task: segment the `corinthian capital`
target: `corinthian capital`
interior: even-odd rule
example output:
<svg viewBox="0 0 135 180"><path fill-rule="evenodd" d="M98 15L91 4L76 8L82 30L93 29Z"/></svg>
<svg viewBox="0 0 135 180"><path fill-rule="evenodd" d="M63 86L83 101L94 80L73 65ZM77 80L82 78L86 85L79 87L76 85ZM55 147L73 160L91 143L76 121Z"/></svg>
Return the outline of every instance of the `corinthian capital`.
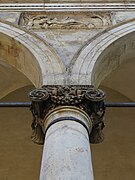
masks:
<svg viewBox="0 0 135 180"><path fill-rule="evenodd" d="M35 143L39 144L43 144L44 142L45 133L43 129L43 125L46 120L46 115L56 108L64 106L73 106L79 108L87 113L92 123L92 130L89 134L90 142L93 143L98 143L103 141L103 135L102 130L104 127L104 120L105 106L104 104L105 94L102 90L94 88L93 86L87 86L81 85L83 86L74 85L72 86L50 85L48 86L43 86L43 87L39 89L35 89L29 93L29 96L32 102L31 109L33 116L32 128L33 130L32 139Z"/></svg>

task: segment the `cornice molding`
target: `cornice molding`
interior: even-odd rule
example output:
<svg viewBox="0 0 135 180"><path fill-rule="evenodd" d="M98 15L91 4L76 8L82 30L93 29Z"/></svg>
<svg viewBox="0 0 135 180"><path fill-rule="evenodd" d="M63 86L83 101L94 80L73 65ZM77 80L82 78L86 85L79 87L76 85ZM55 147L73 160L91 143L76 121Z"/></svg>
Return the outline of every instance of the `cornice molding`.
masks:
<svg viewBox="0 0 135 180"><path fill-rule="evenodd" d="M54 12L58 12L73 11L81 12L86 11L86 12L91 11L126 11L124 10L130 11L134 11L135 9L135 3L1 3L0 6L0 11L36 11Z"/></svg>

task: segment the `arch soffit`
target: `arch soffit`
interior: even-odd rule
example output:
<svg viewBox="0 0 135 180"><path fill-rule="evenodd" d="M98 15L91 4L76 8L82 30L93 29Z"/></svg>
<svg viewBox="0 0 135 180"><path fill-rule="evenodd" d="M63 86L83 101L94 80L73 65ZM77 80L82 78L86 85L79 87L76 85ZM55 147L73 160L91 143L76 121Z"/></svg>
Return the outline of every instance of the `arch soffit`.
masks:
<svg viewBox="0 0 135 180"><path fill-rule="evenodd" d="M95 66L96 63L105 50L113 43L120 39L121 38L133 32L135 32L135 19L131 19L133 20L130 20L115 26L116 27L109 28L103 32L95 36L90 42L85 45L79 53L76 58L73 59L70 71L71 72L70 74L73 79L71 80L71 84L85 84L83 85L90 84L94 84L97 86L100 84L101 80L97 82L96 83L93 77L93 70ZM108 73L107 71L103 76L106 77L111 71L111 69L109 70L110 72ZM102 81L104 79L102 76ZM115 70L117 68L116 66Z"/></svg>
<svg viewBox="0 0 135 180"><path fill-rule="evenodd" d="M27 31L12 24L11 23L0 20L0 48L1 54L3 61L4 61L14 67L21 72L37 87L39 87L44 84L48 85L49 84L63 84L64 78L63 79L64 70L64 66L62 62L56 53L50 46L35 35L35 34L27 32ZM7 43L7 47L5 47L5 43Z"/></svg>

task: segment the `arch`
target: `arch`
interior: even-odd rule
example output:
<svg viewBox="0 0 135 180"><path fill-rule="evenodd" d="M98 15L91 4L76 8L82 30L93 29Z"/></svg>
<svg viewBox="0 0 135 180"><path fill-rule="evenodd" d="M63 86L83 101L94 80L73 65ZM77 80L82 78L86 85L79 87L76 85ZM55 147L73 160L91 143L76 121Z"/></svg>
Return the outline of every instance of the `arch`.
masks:
<svg viewBox="0 0 135 180"><path fill-rule="evenodd" d="M63 76L64 66L62 62L58 56L52 48L38 37L35 34L27 32L26 30L18 28L18 26L16 26L10 23L0 20L0 52L1 60L14 67L25 75L36 87L40 87L41 85L48 84L63 84Z"/></svg>
<svg viewBox="0 0 135 180"><path fill-rule="evenodd" d="M97 35L86 44L81 50L77 56L72 63L71 69L70 70L71 73L69 76L70 79L70 75L73 77L73 81L71 81L71 84L93 84L97 86L98 86L103 79L114 70L129 56L134 57L135 55L135 19L133 19L128 21L115 26L116 27L110 28L109 28L103 32Z"/></svg>
<svg viewBox="0 0 135 180"><path fill-rule="evenodd" d="M14 91L19 88L30 85L32 85L32 84L25 75L24 75L15 68L12 66L6 63L0 59L0 78L1 76L0 81L0 99L6 96L13 91Z"/></svg>

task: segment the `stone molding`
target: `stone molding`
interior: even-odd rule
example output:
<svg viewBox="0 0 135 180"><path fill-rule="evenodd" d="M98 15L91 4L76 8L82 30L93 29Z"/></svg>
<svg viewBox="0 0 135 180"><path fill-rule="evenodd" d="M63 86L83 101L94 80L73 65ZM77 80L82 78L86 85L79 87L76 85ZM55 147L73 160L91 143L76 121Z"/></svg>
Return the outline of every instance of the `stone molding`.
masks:
<svg viewBox="0 0 135 180"><path fill-rule="evenodd" d="M44 123L44 127L43 131L45 135L50 126L58 122L61 122L65 120L70 121L74 121L80 123L81 120L82 124L85 124L85 126L84 126L86 129L89 135L91 133L92 127L92 122L90 118L86 112L79 108L74 106L60 106L58 107L53 109L49 111L50 112L46 115L44 119L45 119Z"/></svg>
<svg viewBox="0 0 135 180"><path fill-rule="evenodd" d="M135 10L135 3L127 2L129 3L125 3L107 2L109 3L101 2L103 3L97 2L98 3L93 2L91 3L1 3L0 6L0 11L17 11L21 12L25 11L37 11L56 12L65 12L65 8L67 12L68 11L77 11L79 12L84 11L82 12L87 11L122 11L126 10L128 11L132 10L131 11Z"/></svg>
<svg viewBox="0 0 135 180"><path fill-rule="evenodd" d="M58 108L68 106L72 107L76 107L85 112L89 117L92 123L92 131L90 135L90 142L93 143L98 143L103 141L103 137L102 130L104 127L104 120L105 106L104 104L105 94L102 90L96 89L92 86L62 86L58 85L52 86L43 86L42 88L33 90L29 94L29 96L32 102L31 110L33 115L32 130L33 128L32 141L38 144L43 144L45 135L44 132L44 125L46 122L46 118L50 112L54 111Z"/></svg>

